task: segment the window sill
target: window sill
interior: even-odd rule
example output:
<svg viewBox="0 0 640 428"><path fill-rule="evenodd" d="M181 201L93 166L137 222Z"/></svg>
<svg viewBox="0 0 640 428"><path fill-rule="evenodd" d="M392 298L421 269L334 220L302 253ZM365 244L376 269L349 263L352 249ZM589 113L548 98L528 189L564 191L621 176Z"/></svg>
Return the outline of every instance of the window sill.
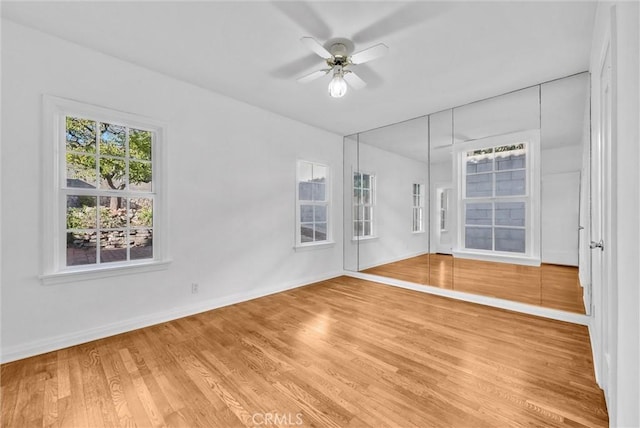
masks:
<svg viewBox="0 0 640 428"><path fill-rule="evenodd" d="M306 251L320 249L329 248L335 246L335 242L333 241L324 241L319 243L301 244L294 246L294 249L296 252L301 251Z"/></svg>
<svg viewBox="0 0 640 428"><path fill-rule="evenodd" d="M367 242L379 240L377 236L367 236L365 237L352 237L351 241L354 242Z"/></svg>
<svg viewBox="0 0 640 428"><path fill-rule="evenodd" d="M423 230L424 231L414 231L410 232L414 235L417 235L424 234L427 232Z"/></svg>
<svg viewBox="0 0 640 428"><path fill-rule="evenodd" d="M454 250L452 256L463 259L470 259L494 262L516 264L530 266L540 266L541 262L540 258L526 256L522 255L500 254L491 254L479 252L468 251Z"/></svg>
<svg viewBox="0 0 640 428"><path fill-rule="evenodd" d="M70 270L47 274L40 275L39 277L43 285L52 285L73 282L99 279L104 278L122 275L142 273L163 270L167 269L172 260L154 261L123 265L102 266L98 268L87 268L75 270Z"/></svg>

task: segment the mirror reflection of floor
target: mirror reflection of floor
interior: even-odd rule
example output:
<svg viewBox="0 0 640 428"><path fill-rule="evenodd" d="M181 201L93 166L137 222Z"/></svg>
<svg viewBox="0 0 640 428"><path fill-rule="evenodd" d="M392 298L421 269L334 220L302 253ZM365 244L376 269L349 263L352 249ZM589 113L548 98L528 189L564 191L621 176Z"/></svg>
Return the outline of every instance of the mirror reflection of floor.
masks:
<svg viewBox="0 0 640 428"><path fill-rule="evenodd" d="M546 264L537 267L455 258L449 255L437 254L426 254L367 269L361 272L407 281L415 283L505 299L583 314L585 313L582 288L579 283L577 267Z"/></svg>

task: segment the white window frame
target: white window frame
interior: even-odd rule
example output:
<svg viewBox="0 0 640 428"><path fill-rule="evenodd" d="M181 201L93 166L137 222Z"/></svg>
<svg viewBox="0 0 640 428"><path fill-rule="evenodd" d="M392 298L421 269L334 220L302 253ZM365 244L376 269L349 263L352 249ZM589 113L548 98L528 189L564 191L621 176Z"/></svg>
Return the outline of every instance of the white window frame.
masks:
<svg viewBox="0 0 640 428"><path fill-rule="evenodd" d="M412 226L412 233L416 234L425 232L425 184L418 182L412 182L412 221L411 219ZM419 220L416 224L416 212L420 213L418 216ZM419 203L416 205L416 196L418 196ZM418 185L418 192L416 195L415 188Z"/></svg>
<svg viewBox="0 0 640 428"><path fill-rule="evenodd" d="M333 240L331 208L332 208L331 175L331 169L328 165L318 162L298 159L296 163L296 188L295 195L296 199L295 210L296 208L295 217L295 244L294 248L297 250L317 249L335 245ZM326 239L320 241L302 242L301 226L302 224L300 216L301 209L301 205L317 205L326 207ZM300 176L300 167L302 163L312 164L312 168L318 166L326 169L325 188L325 201L317 201L301 200L299 192L301 179Z"/></svg>
<svg viewBox="0 0 640 428"><path fill-rule="evenodd" d="M358 241L371 240L377 238L376 215L375 211L377 186L376 178L376 174L368 171L353 171L351 178L352 212L351 210L352 216L351 228L352 240ZM356 190L354 183L354 178L355 174L368 175L369 177L370 202L365 204L365 203L358 204L353 192ZM356 219L355 214L355 210L364 207L369 207L370 215L370 235L355 235L355 226L357 222L363 222L363 226L365 221L363 216L361 220Z"/></svg>
<svg viewBox="0 0 640 428"><path fill-rule="evenodd" d="M436 191L438 196L437 200L438 206L438 227L440 233L448 231L448 226L450 221L449 216L449 192L445 189L440 189Z"/></svg>
<svg viewBox="0 0 640 428"><path fill-rule="evenodd" d="M540 265L540 149L540 130L530 130L485 138L456 144L454 148L455 153L454 174L458 183L457 189L457 234L456 247L453 252L454 257L484 260L535 266ZM465 248L465 202L484 202L484 198L466 198L466 165L465 160L467 152L485 148L515 144L516 143L525 142L527 147L526 166L526 194L522 196L516 196L501 198L505 201L526 201L525 237L526 245L524 253L517 253L472 249Z"/></svg>
<svg viewBox="0 0 640 428"><path fill-rule="evenodd" d="M162 122L133 114L127 113L63 98L46 95L43 97L42 182L43 213L42 218L41 274L40 278L44 285L94 279L118 275L165 269L170 261L168 257L165 189L166 185L165 145L166 125ZM153 258L119 262L101 263L73 266L66 266L66 195L77 189L66 189L66 129L65 120L67 116L77 117L122 125L132 128L153 132L154 138L152 149L153 183Z"/></svg>

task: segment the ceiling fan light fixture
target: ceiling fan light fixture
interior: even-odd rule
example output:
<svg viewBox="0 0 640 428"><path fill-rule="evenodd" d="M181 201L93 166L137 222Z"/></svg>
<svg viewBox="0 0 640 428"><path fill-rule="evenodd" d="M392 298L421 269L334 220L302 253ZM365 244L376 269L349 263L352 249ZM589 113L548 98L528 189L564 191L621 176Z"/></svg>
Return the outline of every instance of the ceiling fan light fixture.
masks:
<svg viewBox="0 0 640 428"><path fill-rule="evenodd" d="M346 94L347 90L347 84L343 76L342 67L337 66L333 77L328 87L329 95L334 98L338 98L342 97Z"/></svg>
<svg viewBox="0 0 640 428"><path fill-rule="evenodd" d="M328 68L318 70L297 79L298 82L303 83L309 82L333 72L333 76L328 88L329 95L334 98L341 98L347 93L348 85L357 90L365 87L366 83L352 70L352 66L365 63L378 58L386 54L388 50L387 46L381 43L350 55L349 53L353 47L353 43L345 39L338 39L330 46L329 50L312 37L302 37L301 42L308 48L324 60Z"/></svg>

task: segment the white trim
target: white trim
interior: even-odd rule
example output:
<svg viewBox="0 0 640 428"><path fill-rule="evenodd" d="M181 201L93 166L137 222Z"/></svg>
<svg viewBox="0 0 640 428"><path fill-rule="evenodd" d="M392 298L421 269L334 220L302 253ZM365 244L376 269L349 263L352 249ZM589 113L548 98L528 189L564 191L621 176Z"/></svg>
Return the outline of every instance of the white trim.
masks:
<svg viewBox="0 0 640 428"><path fill-rule="evenodd" d="M144 271L140 266L163 265L168 264L168 207L166 187L167 157L167 149L166 138L167 126L165 122L131 113L119 111L69 99L43 94L42 149L41 167L43 172L40 198L43 204L40 221L42 234L40 278L47 284L51 284L116 275L134 271ZM62 260L66 246L61 227L64 214L64 195L68 193L68 189L61 185L64 173L64 118L68 115L73 115L154 132L154 143L152 147L152 164L154 168L153 185L154 215L153 234L153 260L136 261L106 266L100 264L83 266L82 268L63 266ZM126 265L134 269L122 269ZM84 192L79 188L78 193Z"/></svg>
<svg viewBox="0 0 640 428"><path fill-rule="evenodd" d="M591 347L590 345L592 359L594 367L594 372L596 383L599 387L601 384L601 370L599 358L596 358L599 349L596 345L597 341L599 340L596 336L594 328L594 323L597 322L593 317L589 317L588 331ZM606 395L605 400L606 402Z"/></svg>
<svg viewBox="0 0 640 428"><path fill-rule="evenodd" d="M329 248L335 246L335 241L319 241L315 242L302 244L297 245L293 247L296 252L301 251L305 251L312 250Z"/></svg>
<svg viewBox="0 0 640 428"><path fill-rule="evenodd" d="M38 340L19 345L2 348L1 362L5 363L64 348L100 339L173 320L266 296L320 282L343 275L342 270L315 277L311 277L273 286L255 289L248 292L219 297L159 312L131 318L126 320L116 322L103 326Z"/></svg>
<svg viewBox="0 0 640 428"><path fill-rule="evenodd" d="M405 281L358 272L347 272L343 274L352 277L371 281L429 294L441 296L463 301L514 311L521 313L588 326L592 317L585 315L547 308L539 306L492 297L473 294L426 285L420 285Z"/></svg>
<svg viewBox="0 0 640 428"><path fill-rule="evenodd" d="M89 280L93 280L121 275L143 273L167 269L172 260L166 260L164 261L141 261L137 263L117 264L113 263L108 265L103 264L96 268L89 268L84 267L81 269L64 271L48 274L39 275L43 285L51 285Z"/></svg>
<svg viewBox="0 0 640 428"><path fill-rule="evenodd" d="M370 235L366 236L360 236L352 237L351 240L353 242L360 242L364 243L366 242L375 241L379 239L379 237L375 235Z"/></svg>
<svg viewBox="0 0 640 428"><path fill-rule="evenodd" d="M454 250L452 253L454 257L462 259L469 259L493 262L514 264L530 266L541 266L541 259L533 257L521 256L516 253L512 255L507 253L485 253L478 251L472 251Z"/></svg>

